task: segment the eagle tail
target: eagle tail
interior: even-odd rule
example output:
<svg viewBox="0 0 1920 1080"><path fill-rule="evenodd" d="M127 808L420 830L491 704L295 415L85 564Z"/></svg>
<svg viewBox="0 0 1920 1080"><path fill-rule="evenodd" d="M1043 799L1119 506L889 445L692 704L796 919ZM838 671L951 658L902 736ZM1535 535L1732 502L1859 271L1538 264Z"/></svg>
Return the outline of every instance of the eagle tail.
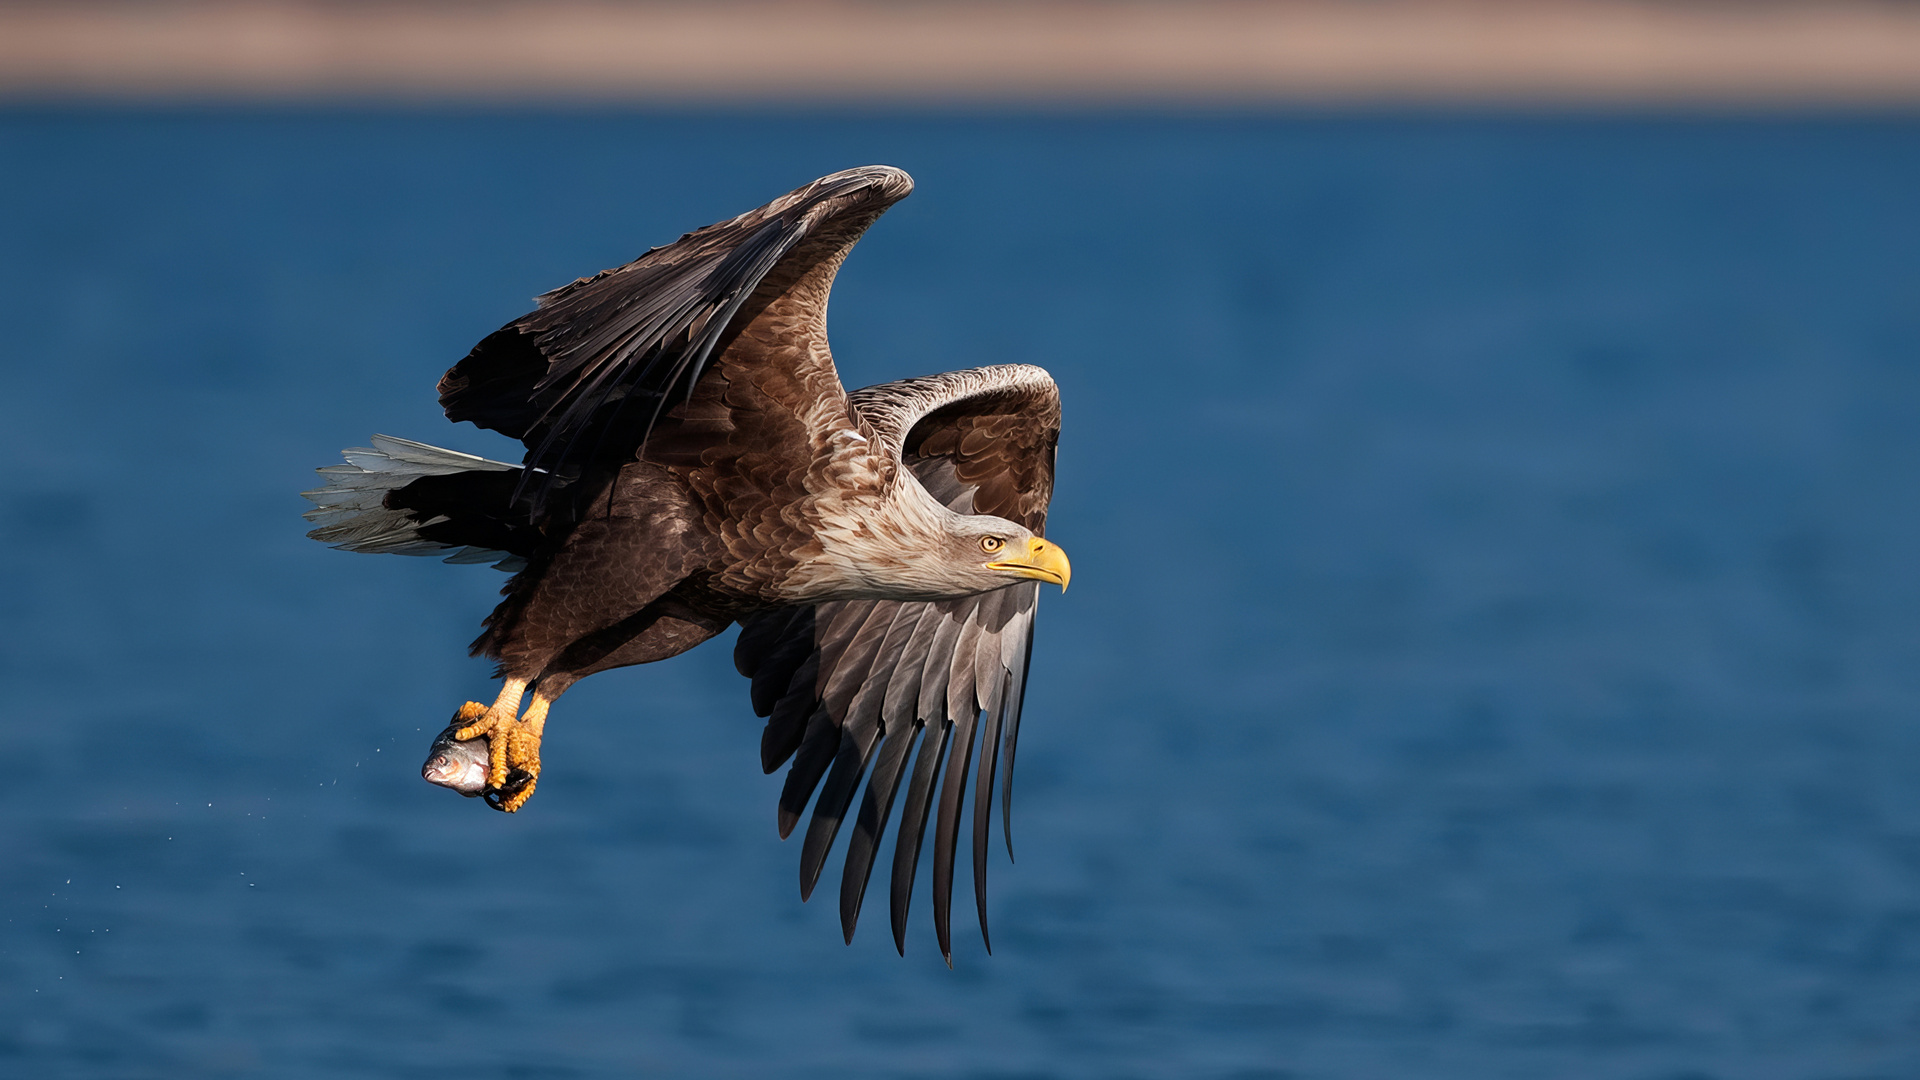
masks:
<svg viewBox="0 0 1920 1080"><path fill-rule="evenodd" d="M521 467L386 435L374 435L369 446L342 450L346 463L317 470L327 483L302 495L316 505L303 515L316 526L308 534L312 539L349 551L414 555L444 555L449 563L490 563L511 573L523 568L540 533L510 505Z"/></svg>

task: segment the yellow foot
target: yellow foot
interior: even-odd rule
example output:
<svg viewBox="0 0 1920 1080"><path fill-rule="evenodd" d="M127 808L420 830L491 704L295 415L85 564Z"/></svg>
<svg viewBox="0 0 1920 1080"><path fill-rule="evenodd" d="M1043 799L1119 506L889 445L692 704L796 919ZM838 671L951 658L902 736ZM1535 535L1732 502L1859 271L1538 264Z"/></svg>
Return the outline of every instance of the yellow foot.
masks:
<svg viewBox="0 0 1920 1080"><path fill-rule="evenodd" d="M467 723L453 737L462 741L483 736L488 739L489 753L488 786L483 793L488 805L508 813L516 812L534 792L540 770L539 750L547 702L536 695L525 716L516 718L519 694L504 692L491 708L475 702L465 703L455 715L455 721Z"/></svg>
<svg viewBox="0 0 1920 1080"><path fill-rule="evenodd" d="M508 752L517 709L517 701L506 710L490 709L481 703L469 701L463 704L453 717L453 721L466 724L452 736L459 742L484 737L488 740L489 754L488 784L497 787L502 782L508 770Z"/></svg>

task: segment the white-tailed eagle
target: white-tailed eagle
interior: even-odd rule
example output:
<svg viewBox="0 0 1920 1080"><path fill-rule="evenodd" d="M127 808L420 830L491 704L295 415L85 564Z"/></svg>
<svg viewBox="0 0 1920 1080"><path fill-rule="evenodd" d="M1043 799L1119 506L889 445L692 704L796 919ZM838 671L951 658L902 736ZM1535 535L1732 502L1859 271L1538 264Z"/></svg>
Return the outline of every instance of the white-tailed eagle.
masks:
<svg viewBox="0 0 1920 1080"><path fill-rule="evenodd" d="M965 793L972 775L972 870L984 938L989 812L998 772L1004 826L1039 583L1068 584L1068 558L1042 536L1053 479L1060 406L1055 382L1037 366L998 365L844 391L827 346L825 315L834 274L862 233L913 185L902 170L868 166L827 176L753 210L540 297L537 308L484 339L439 382L445 415L521 439L528 451L517 467L381 435L322 472L327 485L309 493L314 538L352 551L449 555L448 562L489 562L515 572L472 651L497 660L504 685L490 707L469 701L456 715L452 740L488 739L487 802L510 813L526 803L540 774L540 741L551 703L577 680L605 669L668 659L740 622L735 658L765 725L760 762L769 774L791 759L777 818L784 838L814 801L801 855L801 894L810 896L841 824L854 811L839 904L849 942L886 824L904 790L890 879L895 944L904 951L905 917L927 823L933 821L934 914L941 951L950 958L949 903Z"/></svg>

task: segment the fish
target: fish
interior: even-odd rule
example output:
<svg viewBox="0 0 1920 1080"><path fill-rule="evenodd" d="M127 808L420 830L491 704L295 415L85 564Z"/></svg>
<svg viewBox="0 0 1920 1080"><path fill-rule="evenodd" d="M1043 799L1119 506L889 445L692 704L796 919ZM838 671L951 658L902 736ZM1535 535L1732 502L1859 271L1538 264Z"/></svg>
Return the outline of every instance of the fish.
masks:
<svg viewBox="0 0 1920 1080"><path fill-rule="evenodd" d="M422 777L430 783L451 789L466 797L480 796L486 791L490 759L490 744L485 736L459 741L453 737L466 724L456 720L434 739L421 771Z"/></svg>

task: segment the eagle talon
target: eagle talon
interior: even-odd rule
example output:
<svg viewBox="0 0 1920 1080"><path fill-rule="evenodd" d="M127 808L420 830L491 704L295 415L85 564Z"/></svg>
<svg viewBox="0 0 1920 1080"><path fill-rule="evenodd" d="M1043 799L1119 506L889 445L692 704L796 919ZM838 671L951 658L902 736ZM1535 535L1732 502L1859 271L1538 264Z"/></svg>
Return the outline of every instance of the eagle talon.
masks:
<svg viewBox="0 0 1920 1080"><path fill-rule="evenodd" d="M482 793L484 800L491 808L511 814L522 805L537 780L537 773L517 766L509 769L504 782L498 785L489 784Z"/></svg>
<svg viewBox="0 0 1920 1080"><path fill-rule="evenodd" d="M515 766L509 772L504 783L496 787L489 787L485 793L486 802L491 807L506 813L516 812L531 796L537 783L537 772Z"/></svg>

